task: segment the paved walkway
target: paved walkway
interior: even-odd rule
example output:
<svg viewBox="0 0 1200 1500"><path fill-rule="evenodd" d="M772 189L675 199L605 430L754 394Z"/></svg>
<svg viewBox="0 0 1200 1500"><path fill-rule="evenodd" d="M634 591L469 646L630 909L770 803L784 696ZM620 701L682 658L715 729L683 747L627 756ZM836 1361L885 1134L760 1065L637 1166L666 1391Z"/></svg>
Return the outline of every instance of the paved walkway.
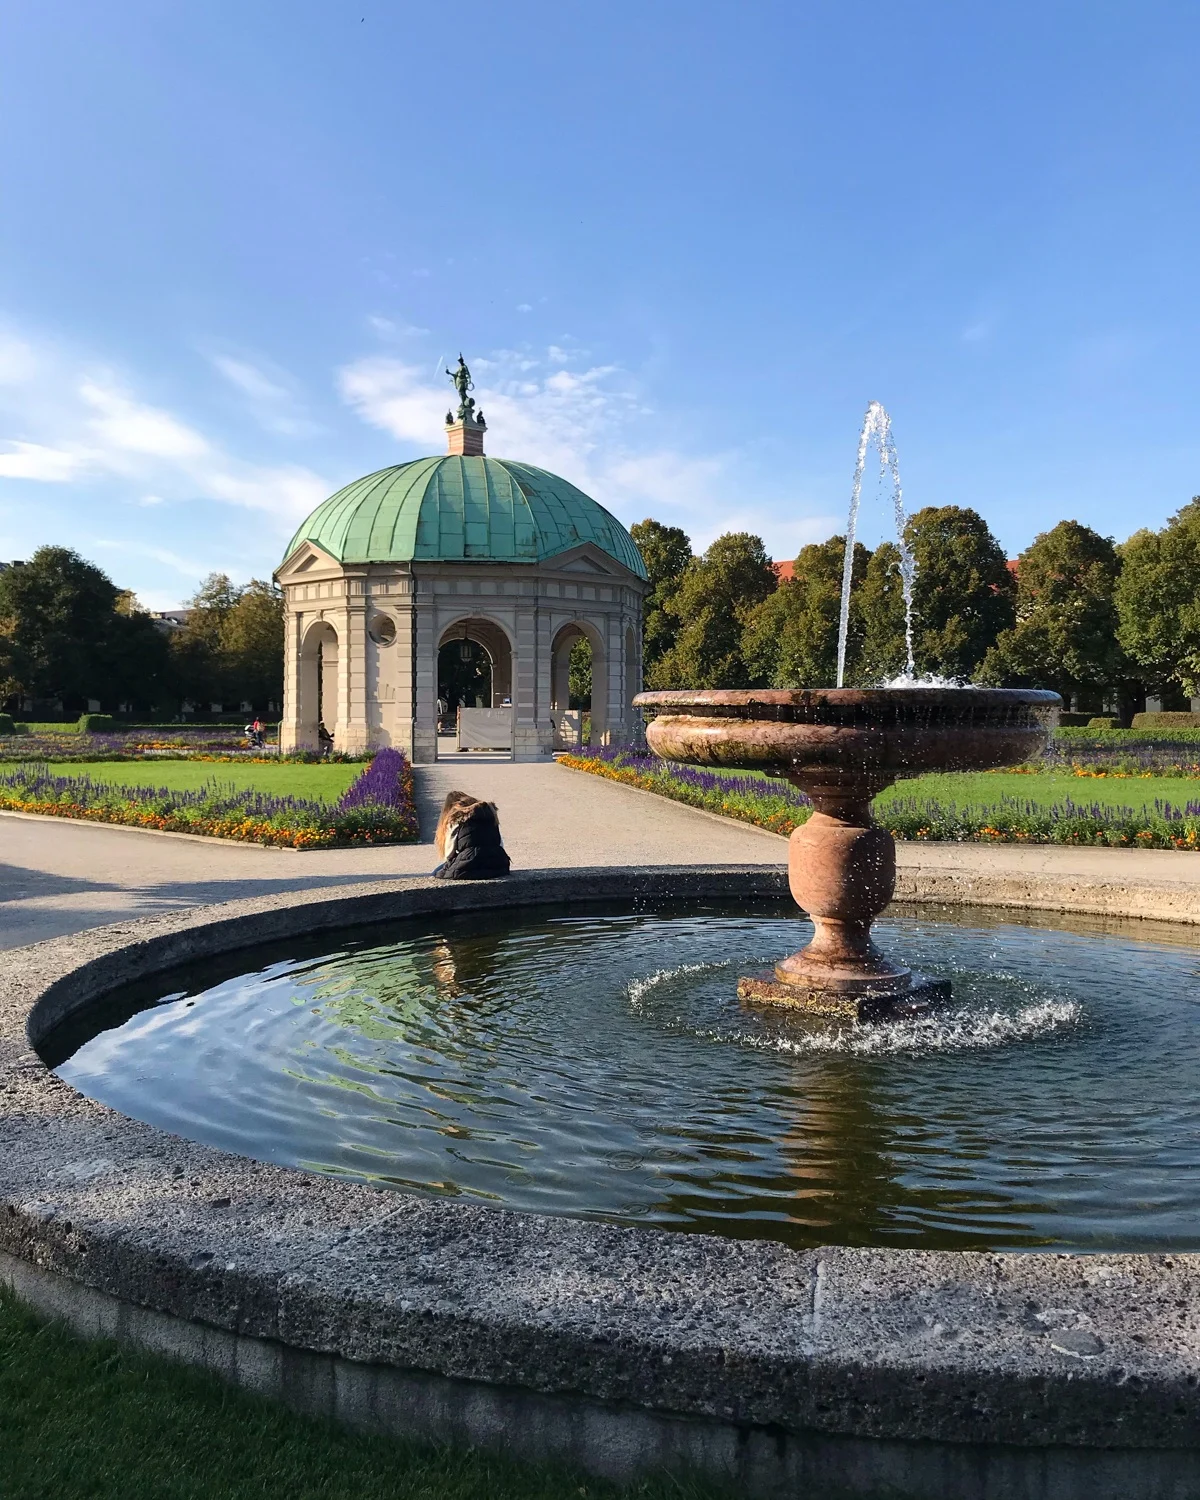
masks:
<svg viewBox="0 0 1200 1500"><path fill-rule="evenodd" d="M427 874L438 863L431 838L445 793L455 787L497 802L505 842L515 865L522 868L576 867L620 864L777 863L786 859L784 842L772 835L684 808L659 798L550 764L513 764L505 760L465 756L417 769L422 844L303 852L155 834L46 818L0 815L0 948L16 946L126 918L195 904L399 875Z"/></svg>
<svg viewBox="0 0 1200 1500"><path fill-rule="evenodd" d="M12 947L137 915L253 895L429 872L437 862L431 841L441 800L456 787L497 802L505 841L516 867L531 868L718 863L782 864L787 858L784 839L553 764L522 764L465 756L417 769L423 843L372 849L300 852L152 834L58 820L0 814L0 948ZM1037 847L910 844L898 847L900 864L943 870L1043 873L1200 886L1200 854Z"/></svg>

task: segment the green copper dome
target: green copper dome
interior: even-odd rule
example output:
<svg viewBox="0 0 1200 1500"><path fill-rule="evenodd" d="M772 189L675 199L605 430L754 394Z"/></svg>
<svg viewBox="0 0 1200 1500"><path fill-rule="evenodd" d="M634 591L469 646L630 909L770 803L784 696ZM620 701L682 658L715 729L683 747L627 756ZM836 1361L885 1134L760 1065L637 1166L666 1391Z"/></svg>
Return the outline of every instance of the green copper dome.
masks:
<svg viewBox="0 0 1200 1500"><path fill-rule="evenodd" d="M290 540L284 560L307 540L343 563L473 560L530 563L545 561L589 541L643 580L647 577L645 565L630 535L608 511L566 480L531 465L481 456L444 456L419 459L382 470L351 483L320 504Z"/></svg>

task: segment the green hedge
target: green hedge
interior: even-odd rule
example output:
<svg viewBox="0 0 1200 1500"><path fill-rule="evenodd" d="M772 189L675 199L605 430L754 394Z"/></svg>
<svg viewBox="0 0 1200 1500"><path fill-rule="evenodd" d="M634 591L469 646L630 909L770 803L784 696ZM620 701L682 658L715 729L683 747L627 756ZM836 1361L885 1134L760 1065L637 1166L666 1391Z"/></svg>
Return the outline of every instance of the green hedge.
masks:
<svg viewBox="0 0 1200 1500"><path fill-rule="evenodd" d="M16 731L12 717L5 713L0 713L0 735L13 735Z"/></svg>
<svg viewBox="0 0 1200 1500"><path fill-rule="evenodd" d="M1161 711L1140 713L1133 716L1131 727L1136 730L1153 729L1191 729L1200 730L1200 714L1195 714L1188 711Z"/></svg>
<svg viewBox="0 0 1200 1500"><path fill-rule="evenodd" d="M1192 727L1175 728L1163 727L1136 728L1060 727L1055 734L1055 742L1062 745L1079 744L1092 744L1116 747L1131 743L1147 744L1160 741L1174 743L1200 743L1200 721L1192 718Z"/></svg>
<svg viewBox="0 0 1200 1500"><path fill-rule="evenodd" d="M109 714L95 713L81 714L77 722L78 733L108 733L113 731L115 727L113 716Z"/></svg>

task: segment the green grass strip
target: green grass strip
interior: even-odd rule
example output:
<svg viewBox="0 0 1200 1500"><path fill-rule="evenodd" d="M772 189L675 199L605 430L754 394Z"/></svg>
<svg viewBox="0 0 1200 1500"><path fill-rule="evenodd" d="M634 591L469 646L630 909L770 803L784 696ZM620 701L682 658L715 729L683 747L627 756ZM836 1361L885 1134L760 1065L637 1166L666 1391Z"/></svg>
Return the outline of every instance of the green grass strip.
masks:
<svg viewBox="0 0 1200 1500"><path fill-rule="evenodd" d="M310 1500L561 1500L582 1495L597 1500L718 1500L725 1491L665 1479L621 1488L559 1468L526 1465L477 1451L441 1449L351 1432L324 1421L302 1417L275 1403L227 1385L216 1377L111 1343L80 1340L59 1325L42 1322L0 1288L0 1494L7 1500Z"/></svg>

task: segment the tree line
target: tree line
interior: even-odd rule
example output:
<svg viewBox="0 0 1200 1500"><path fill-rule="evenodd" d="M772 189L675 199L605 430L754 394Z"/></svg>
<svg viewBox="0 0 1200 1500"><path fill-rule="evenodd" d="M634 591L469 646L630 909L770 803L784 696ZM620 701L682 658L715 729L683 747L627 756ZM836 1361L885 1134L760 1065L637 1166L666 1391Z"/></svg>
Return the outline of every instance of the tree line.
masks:
<svg viewBox="0 0 1200 1500"><path fill-rule="evenodd" d="M982 516L967 506L926 507L909 518L905 537L917 563L913 605L913 653L917 673L993 685L1053 688L1075 709L1098 713L1111 704L1125 718L1150 694L1170 706L1200 695L1200 495L1157 530L1142 529L1120 544L1073 520L1041 533L1020 556L1015 574ZM189 601L186 624L167 633L98 567L66 548L41 547L27 563L0 571L0 705L18 715L30 703L58 702L71 714L98 700L103 710L173 716L190 704L204 713L212 703L270 714L282 700L284 626L281 591L269 580L235 586L225 574L211 574ZM841 535L801 548L789 578L780 579L759 537L744 532L723 535L697 556L684 530L648 519L631 527L651 579L644 612L644 676L648 688L819 687L834 684L845 540ZM906 663L905 618L897 545L886 541L872 551L855 543L845 678L848 685L872 686L902 674ZM588 701L590 662L572 659L571 700Z"/></svg>
<svg viewBox="0 0 1200 1500"><path fill-rule="evenodd" d="M910 516L904 537L918 564L913 594L913 654L917 673L998 686L1050 688L1079 710L1098 713L1109 703L1123 716L1135 710L1148 693L1169 704L1200 695L1200 497L1196 497L1158 530L1140 529L1122 545L1073 520L1041 533L1019 557L1015 574L982 516L967 506L926 507ZM836 536L800 549L790 579L779 579L760 538L748 533L726 533L697 557L684 530L647 519L631 528L651 575L644 625L644 671L647 688L816 687L835 683L845 537ZM897 544L885 542L872 551L855 543L845 677L846 685L875 686L903 673L906 664L905 615Z"/></svg>
<svg viewBox="0 0 1200 1500"><path fill-rule="evenodd" d="M42 547L25 563L0 571L0 706L17 716L41 705L60 704L68 715L86 710L89 702L99 701L102 711L172 718L189 706L203 716L214 702L236 712L244 701L262 714L277 710L283 696L283 600L275 584L258 579L238 587L224 574L211 574L185 606L190 612L183 626L166 631L129 591L118 588L104 571L65 547Z"/></svg>

